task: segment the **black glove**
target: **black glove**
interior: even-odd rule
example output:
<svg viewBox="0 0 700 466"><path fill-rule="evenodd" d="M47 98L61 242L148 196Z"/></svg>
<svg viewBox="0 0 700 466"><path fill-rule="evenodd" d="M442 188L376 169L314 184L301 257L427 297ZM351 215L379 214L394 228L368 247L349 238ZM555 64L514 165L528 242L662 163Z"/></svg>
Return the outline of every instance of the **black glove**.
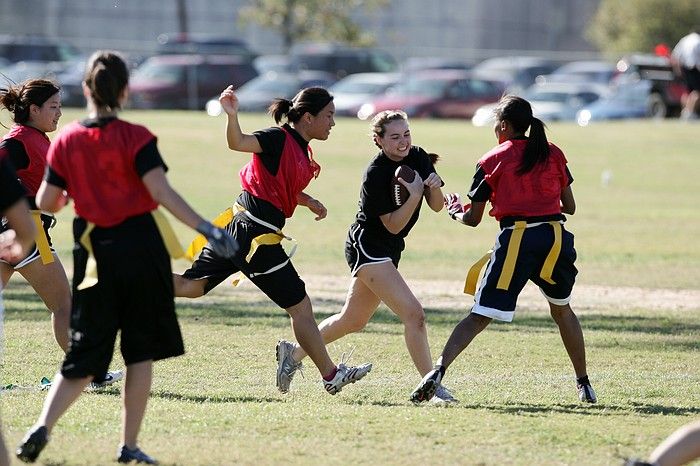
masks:
<svg viewBox="0 0 700 466"><path fill-rule="evenodd" d="M239 245L237 241L223 229L215 227L214 225L207 221L203 221L197 226L196 231L206 237L212 250L218 255L227 258L232 258L239 251Z"/></svg>

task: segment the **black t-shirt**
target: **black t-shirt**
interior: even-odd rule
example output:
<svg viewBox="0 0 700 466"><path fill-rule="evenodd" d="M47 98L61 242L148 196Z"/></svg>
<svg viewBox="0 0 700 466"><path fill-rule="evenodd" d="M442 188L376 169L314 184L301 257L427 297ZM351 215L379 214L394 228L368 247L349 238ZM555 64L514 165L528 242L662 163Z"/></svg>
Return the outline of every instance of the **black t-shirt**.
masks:
<svg viewBox="0 0 700 466"><path fill-rule="evenodd" d="M391 181L397 168L401 165L405 165L417 171L421 179L426 179L435 169L427 153L421 147L413 146L406 157L400 161L394 161L390 159L381 151L369 165L364 175L360 193L359 210L356 216L356 222L364 227L366 233L377 239L392 242L402 250L404 246L404 239L418 220L422 201L418 206L407 224L397 235L388 231L379 217L398 209L393 200L391 185Z"/></svg>
<svg viewBox="0 0 700 466"><path fill-rule="evenodd" d="M0 215L25 196L26 192L20 183L10 160L6 157L0 157Z"/></svg>
<svg viewBox="0 0 700 466"><path fill-rule="evenodd" d="M286 132L280 127L271 127L266 129L256 131L252 134L257 138L262 150L258 155L266 170L275 176L279 169L280 162L286 139ZM284 215L279 209L269 202L254 196L244 190L236 201L248 210L251 214L280 228L284 226L286 220ZM302 149L308 157L308 142L293 128L288 124L284 124L283 127L294 139Z"/></svg>
<svg viewBox="0 0 700 466"><path fill-rule="evenodd" d="M0 154L6 152L15 170L26 169L29 165L30 160L23 144L19 141L13 138L9 138L4 140L0 141Z"/></svg>

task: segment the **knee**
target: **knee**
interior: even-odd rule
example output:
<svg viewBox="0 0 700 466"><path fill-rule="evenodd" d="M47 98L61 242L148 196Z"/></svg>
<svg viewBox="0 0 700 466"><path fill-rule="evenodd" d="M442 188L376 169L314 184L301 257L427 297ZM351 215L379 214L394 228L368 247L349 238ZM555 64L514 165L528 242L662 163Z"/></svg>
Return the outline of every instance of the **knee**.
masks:
<svg viewBox="0 0 700 466"><path fill-rule="evenodd" d="M353 318L344 313L341 313L339 320L344 323L344 327L348 333L353 333L362 331L366 327L367 321L362 319Z"/></svg>
<svg viewBox="0 0 700 466"><path fill-rule="evenodd" d="M189 280L180 275L173 274L174 295L178 297L195 298L205 295L204 290L205 280Z"/></svg>
<svg viewBox="0 0 700 466"><path fill-rule="evenodd" d="M573 315L573 311L569 305L558 305L550 303L550 314L553 319L558 322L560 320L570 315Z"/></svg>
<svg viewBox="0 0 700 466"><path fill-rule="evenodd" d="M405 326L420 329L425 329L426 325L426 317L422 306L418 305L414 305L408 312L404 314L403 322Z"/></svg>

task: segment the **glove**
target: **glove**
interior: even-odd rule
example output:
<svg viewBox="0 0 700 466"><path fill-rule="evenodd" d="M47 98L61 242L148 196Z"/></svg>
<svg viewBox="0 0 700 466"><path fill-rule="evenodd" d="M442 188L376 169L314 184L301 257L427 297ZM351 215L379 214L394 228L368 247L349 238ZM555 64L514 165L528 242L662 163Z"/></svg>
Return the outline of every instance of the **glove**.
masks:
<svg viewBox="0 0 700 466"><path fill-rule="evenodd" d="M444 203L451 218L456 220L456 215L464 212L465 210L463 204L462 206L460 195L457 193L449 193L444 196Z"/></svg>
<svg viewBox="0 0 700 466"><path fill-rule="evenodd" d="M214 225L207 221L203 221L197 226L196 231L206 237L212 250L218 255L224 258L231 258L235 256L239 249L239 245L237 241L223 229L215 227Z"/></svg>

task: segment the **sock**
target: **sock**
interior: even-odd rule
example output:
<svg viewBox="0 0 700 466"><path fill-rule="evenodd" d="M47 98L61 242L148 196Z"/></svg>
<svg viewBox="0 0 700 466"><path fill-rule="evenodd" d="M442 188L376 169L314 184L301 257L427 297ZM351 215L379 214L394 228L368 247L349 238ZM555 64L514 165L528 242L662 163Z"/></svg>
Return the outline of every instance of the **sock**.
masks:
<svg viewBox="0 0 700 466"><path fill-rule="evenodd" d="M323 378L325 381L329 381L333 380L337 372L337 367L335 367L333 371L328 375L327 376L323 376Z"/></svg>
<svg viewBox="0 0 700 466"><path fill-rule="evenodd" d="M576 379L578 385L590 385L590 383L587 375L585 375L581 377Z"/></svg>

